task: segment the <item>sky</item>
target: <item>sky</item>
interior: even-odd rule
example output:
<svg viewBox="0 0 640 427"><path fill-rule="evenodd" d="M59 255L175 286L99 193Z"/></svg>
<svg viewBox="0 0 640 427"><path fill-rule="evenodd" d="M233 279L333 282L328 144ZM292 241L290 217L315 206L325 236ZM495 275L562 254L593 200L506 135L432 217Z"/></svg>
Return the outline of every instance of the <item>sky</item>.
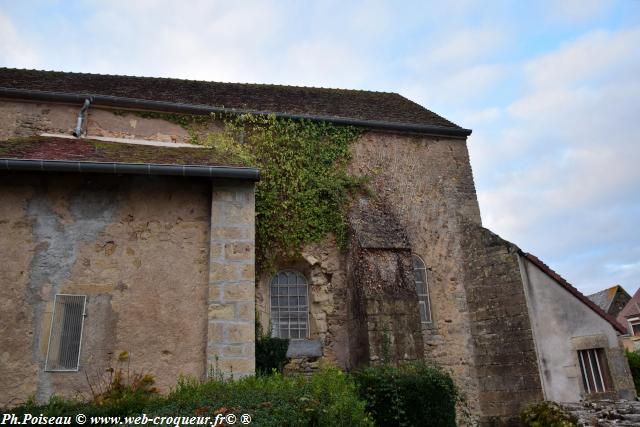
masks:
<svg viewBox="0 0 640 427"><path fill-rule="evenodd" d="M203 80L331 87L397 92L472 131L468 144L484 226L537 256L587 295L618 283L633 295L640 282L640 0L436 1L253 1L184 0L30 1L0 0L0 66L36 69L181 78Z"/></svg>

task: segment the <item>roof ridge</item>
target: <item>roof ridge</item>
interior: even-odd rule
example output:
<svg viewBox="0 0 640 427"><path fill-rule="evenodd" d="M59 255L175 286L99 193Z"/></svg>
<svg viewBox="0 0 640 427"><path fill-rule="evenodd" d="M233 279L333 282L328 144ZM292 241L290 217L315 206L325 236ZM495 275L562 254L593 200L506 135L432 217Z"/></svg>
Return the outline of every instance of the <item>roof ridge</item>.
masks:
<svg viewBox="0 0 640 427"><path fill-rule="evenodd" d="M612 316L606 312L561 276L546 264L534 255L528 253L524 253L524 256L545 273L555 280L568 291L590 308L608 322L616 329L623 334L628 333L627 329L623 326Z"/></svg>
<svg viewBox="0 0 640 427"><path fill-rule="evenodd" d="M299 85L291 85L267 83L233 82L229 81L209 80L190 79L174 77L147 76L141 75L117 74L85 72L52 70L30 68L0 67L0 70L29 71L49 73L71 74L91 76L114 77L121 77L141 79L167 80L187 82L206 83L212 83L233 85L250 86L271 87L280 88L303 89L309 89L325 91L339 91L395 95L400 96L409 101L423 108L426 108L412 101L396 92L371 90L365 89L354 89L334 87L311 86Z"/></svg>

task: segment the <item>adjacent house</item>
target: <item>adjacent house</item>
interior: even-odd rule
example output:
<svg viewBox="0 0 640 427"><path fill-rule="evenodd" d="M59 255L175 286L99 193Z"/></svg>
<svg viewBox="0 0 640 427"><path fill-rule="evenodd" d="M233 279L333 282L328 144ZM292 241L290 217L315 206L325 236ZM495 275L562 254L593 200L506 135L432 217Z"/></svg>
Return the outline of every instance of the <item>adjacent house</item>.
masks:
<svg viewBox="0 0 640 427"><path fill-rule="evenodd" d="M620 324L624 325L627 330L628 334L623 341L625 348L631 351L636 351L640 350L640 289L638 289L631 299L627 303L617 316L617 320Z"/></svg>
<svg viewBox="0 0 640 427"><path fill-rule="evenodd" d="M632 297L620 285L617 285L588 296L588 298L608 314L616 318L620 312L626 305Z"/></svg>
<svg viewBox="0 0 640 427"><path fill-rule="evenodd" d="M348 369L383 360L433 360L450 372L466 396L472 416L486 426L512 421L526 404L544 399L567 401L604 397L634 398L635 392L619 340L627 329L534 256L483 228L467 148L469 131L399 95L393 93L7 69L0 69L0 249L0 282L5 296L0 303L0 406L35 395L39 399L86 390L85 373L90 376L111 364L121 351L129 351L132 369L152 372L165 391L182 374L205 378L211 366L238 377L254 371L254 313L277 336L290 339L291 370L314 370L321 360ZM190 142L193 135L221 132L221 122L214 117L186 130L172 115L208 116L212 114L273 114L280 118L328 122L340 126L355 126L363 132L350 144L350 174L368 177L369 192L355 197L348 214L349 246L341 249L333 235L300 248L299 256L277 259L274 271L255 266L254 190L260 171Z"/></svg>

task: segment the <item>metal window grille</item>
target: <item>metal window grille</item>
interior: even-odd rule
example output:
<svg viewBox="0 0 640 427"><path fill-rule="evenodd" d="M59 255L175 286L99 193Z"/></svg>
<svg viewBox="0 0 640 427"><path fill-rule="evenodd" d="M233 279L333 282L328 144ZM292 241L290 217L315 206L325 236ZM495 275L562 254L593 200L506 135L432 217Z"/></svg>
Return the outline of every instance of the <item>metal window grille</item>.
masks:
<svg viewBox="0 0 640 427"><path fill-rule="evenodd" d="M427 278L427 270L425 264L421 258L416 255L413 255L413 263L414 277L421 319L422 323L431 323L432 321L430 303L429 290Z"/></svg>
<svg viewBox="0 0 640 427"><path fill-rule="evenodd" d="M300 273L293 271L280 271L272 278L270 287L271 299L271 312L272 334L275 337L294 339L304 339L308 337L308 283L305 277Z"/></svg>
<svg viewBox="0 0 640 427"><path fill-rule="evenodd" d="M56 294L54 302L54 309L49 338L47 356L45 366L45 370L50 371L78 371L83 326L85 311L86 296L82 295L72 295Z"/></svg>
<svg viewBox="0 0 640 427"><path fill-rule="evenodd" d="M597 348L578 351L579 361L584 388L588 394L593 393L605 392L611 390L610 378L605 353L603 348Z"/></svg>

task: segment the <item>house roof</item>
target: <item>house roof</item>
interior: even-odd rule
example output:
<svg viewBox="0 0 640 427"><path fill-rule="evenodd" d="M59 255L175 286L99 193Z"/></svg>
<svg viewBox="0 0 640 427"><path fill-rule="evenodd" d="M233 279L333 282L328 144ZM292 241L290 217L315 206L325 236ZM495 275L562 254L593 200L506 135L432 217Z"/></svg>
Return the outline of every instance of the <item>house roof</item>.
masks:
<svg viewBox="0 0 640 427"><path fill-rule="evenodd" d="M621 323L626 324L628 317L640 316L640 287L619 314L616 320Z"/></svg>
<svg viewBox="0 0 640 427"><path fill-rule="evenodd" d="M617 321L614 317L610 315L588 298L572 285L537 257L529 253L524 253L523 256L550 277L557 283L594 311L597 314L612 325L616 330L622 334L626 334L628 333L627 329Z"/></svg>
<svg viewBox="0 0 640 427"><path fill-rule="evenodd" d="M461 127L408 99L396 93L259 84L225 83L176 79L126 76L0 68L0 89L37 91L73 94L98 95L150 101L158 101L189 105L205 106L250 112L291 115L302 118L320 118L327 121L354 120L369 123L385 123L408 126L425 126L466 136L471 132Z"/></svg>
<svg viewBox="0 0 640 427"><path fill-rule="evenodd" d="M129 143L109 142L93 140L45 136L34 136L26 138L16 138L0 142L0 169L73 171L78 172L133 173L170 175L184 175L257 180L260 176L257 169L245 166L233 156L207 148L171 147L153 146Z"/></svg>
<svg viewBox="0 0 640 427"><path fill-rule="evenodd" d="M631 297L620 285L616 285L591 295L587 296L589 299L610 315L617 316L619 312L626 304Z"/></svg>

